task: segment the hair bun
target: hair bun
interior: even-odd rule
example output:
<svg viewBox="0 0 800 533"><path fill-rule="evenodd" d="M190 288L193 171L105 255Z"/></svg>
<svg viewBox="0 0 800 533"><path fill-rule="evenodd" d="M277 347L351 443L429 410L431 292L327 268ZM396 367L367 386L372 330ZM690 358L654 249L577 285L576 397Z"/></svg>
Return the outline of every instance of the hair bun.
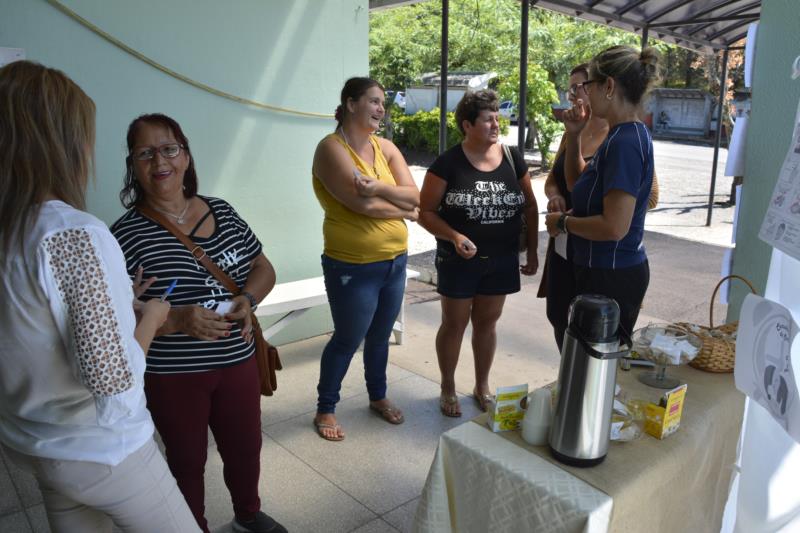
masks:
<svg viewBox="0 0 800 533"><path fill-rule="evenodd" d="M342 122L343 116L343 110L342 105L338 105L335 110L334 117L337 122Z"/></svg>

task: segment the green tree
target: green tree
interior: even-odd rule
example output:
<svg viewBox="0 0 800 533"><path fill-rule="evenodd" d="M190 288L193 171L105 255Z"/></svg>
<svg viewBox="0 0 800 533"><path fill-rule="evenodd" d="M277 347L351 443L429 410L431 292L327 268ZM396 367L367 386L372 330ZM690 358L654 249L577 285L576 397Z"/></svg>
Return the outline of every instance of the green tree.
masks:
<svg viewBox="0 0 800 533"><path fill-rule="evenodd" d="M560 101L554 85L549 78L549 74L540 65L532 64L528 66L527 85L526 114L534 137L542 155L542 168L549 168L551 157L549 147L555 137L563 131L561 123L555 120L550 107ZM519 73L516 72L505 78L498 87L498 91L503 99L510 99L518 105L519 99ZM526 122L519 120L520 128Z"/></svg>
<svg viewBox="0 0 800 533"><path fill-rule="evenodd" d="M530 72L533 77L529 90L529 110L537 109L533 118L537 128L537 141L544 145L549 130L558 131L558 126L550 118L549 108L553 100L552 86L563 95L568 85L569 72L574 66L587 61L607 47L620 44L640 45L639 35L542 9L532 9L530 15L528 55ZM496 71L503 98L517 101L520 33L520 0L450 0L449 71ZM440 64L441 2L431 0L370 14L370 74L390 89L402 89L417 82L423 73L439 71ZM651 40L651 44L658 48L664 60L664 87L694 87L708 90L719 82L710 78L716 66L705 57L679 47Z"/></svg>

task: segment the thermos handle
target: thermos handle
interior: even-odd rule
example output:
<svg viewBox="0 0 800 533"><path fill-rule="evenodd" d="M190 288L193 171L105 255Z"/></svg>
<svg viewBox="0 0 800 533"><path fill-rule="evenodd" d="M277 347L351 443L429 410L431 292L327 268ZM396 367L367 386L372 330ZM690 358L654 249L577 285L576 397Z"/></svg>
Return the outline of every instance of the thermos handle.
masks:
<svg viewBox="0 0 800 533"><path fill-rule="evenodd" d="M618 331L621 343L623 343L624 349L613 352L601 352L596 350L587 342L576 328L572 330L572 331L586 353L597 359L606 360L611 360L625 357L630 351L632 347L632 341L629 335L620 327Z"/></svg>

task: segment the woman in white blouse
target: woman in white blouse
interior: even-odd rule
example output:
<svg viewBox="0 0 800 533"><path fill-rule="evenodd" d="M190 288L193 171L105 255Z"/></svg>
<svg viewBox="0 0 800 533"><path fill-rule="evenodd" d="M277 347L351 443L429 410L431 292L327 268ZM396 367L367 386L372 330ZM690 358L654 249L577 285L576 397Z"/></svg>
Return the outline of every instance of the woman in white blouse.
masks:
<svg viewBox="0 0 800 533"><path fill-rule="evenodd" d="M112 523L124 531L151 532L199 531L196 524L153 439L153 425L143 395L144 354L157 328L165 321L170 304L156 300L137 305L137 323L132 289L119 246L102 221L83 211L87 180L92 171L95 107L91 99L62 72L22 60L0 68L0 263L0 442L10 459L36 476L53 532L112 531Z"/></svg>

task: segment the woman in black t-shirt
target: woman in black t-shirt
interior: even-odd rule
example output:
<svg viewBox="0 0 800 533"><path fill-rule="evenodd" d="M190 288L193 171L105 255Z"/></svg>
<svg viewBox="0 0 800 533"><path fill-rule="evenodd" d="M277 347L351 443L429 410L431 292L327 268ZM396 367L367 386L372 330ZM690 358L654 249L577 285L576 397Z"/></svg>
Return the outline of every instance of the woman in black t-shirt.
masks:
<svg viewBox="0 0 800 533"><path fill-rule="evenodd" d="M444 416L461 417L454 376L465 328L471 321L473 333L472 341L476 378L473 394L483 411L491 399L488 379L496 344L496 323L501 315L506 295L520 291L519 272L531 276L537 271L538 211L524 158L516 149L507 149L498 143L499 132L497 95L491 89L466 93L456 108L456 123L465 136L464 141L439 156L426 174L421 193L419 223L437 238L436 266L438 275L437 291L441 294L442 320L436 339L437 356L442 377L440 407ZM519 265L519 236L523 211L527 219L527 259L525 265Z"/></svg>

